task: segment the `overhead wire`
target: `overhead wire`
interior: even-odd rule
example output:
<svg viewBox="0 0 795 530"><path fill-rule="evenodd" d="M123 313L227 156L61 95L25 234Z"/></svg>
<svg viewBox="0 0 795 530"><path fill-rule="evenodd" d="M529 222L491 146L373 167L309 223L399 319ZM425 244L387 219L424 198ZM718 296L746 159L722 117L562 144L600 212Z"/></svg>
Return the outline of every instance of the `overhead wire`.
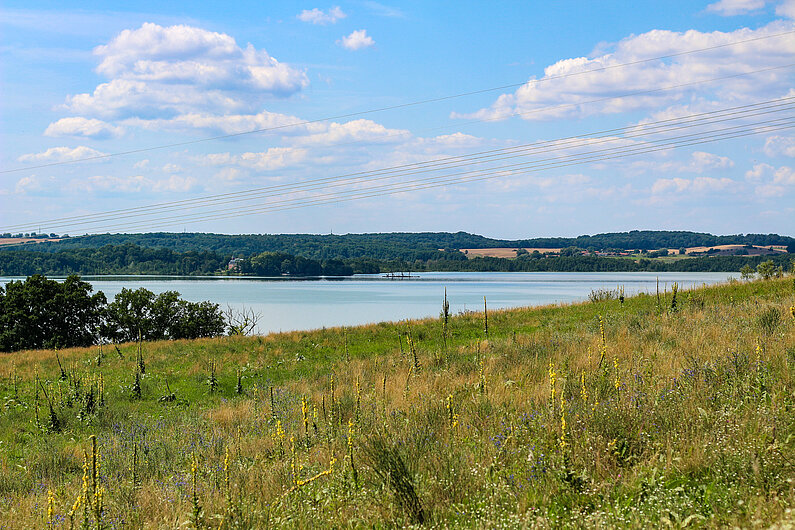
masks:
<svg viewBox="0 0 795 530"><path fill-rule="evenodd" d="M390 195L470 182L486 180L508 176L520 175L543 170L615 159L658 151L690 146L722 140L786 130L795 127L795 117L787 123L776 126L764 126L720 137L702 138L675 145L667 145L638 150L634 152L623 152L609 156L605 155L576 159L544 167L513 171L489 172L485 175L479 175L471 177L447 179L439 181L439 177L408 182L411 186L399 188L399 184L389 185L375 190L371 188L361 191L352 191L312 197L308 200L281 201L281 205L276 204L245 211L234 211L234 213L221 213L209 216L203 214L187 218L179 217L180 222L201 222L278 211L290 210L323 204L330 204L380 196ZM150 221L137 225L124 225L126 229L150 228L173 225L171 221L155 224ZM431 179L433 182L423 182Z"/></svg>
<svg viewBox="0 0 795 530"><path fill-rule="evenodd" d="M178 219L180 223L201 221L245 215L340 200L347 194L362 198L383 194L392 194L412 190L451 184L525 173L570 165L599 161L663 150L755 134L760 134L791 127L795 116L789 116L782 118L682 135L662 141L646 140L647 145L621 146L548 158L514 165L483 169L454 174L437 175L426 178L368 187L362 190L351 190L317 195L307 198L296 198L273 202L246 210L237 207L230 209L223 209L191 215L184 215L149 219L139 225L131 224L104 226L105 229L121 226L131 229L141 226L153 228L155 223ZM623 137L615 137L613 141L625 140ZM579 146L589 145L588 141Z"/></svg>
<svg viewBox="0 0 795 530"><path fill-rule="evenodd" d="M371 170L318 178L296 183L275 185L154 205L113 210L104 212L39 221L33 224L45 225L51 229L66 226L82 226L120 217L126 218L147 216L159 212L193 208L214 203L219 204L252 200L272 195L275 191L290 192L325 185L338 185L361 179L392 178L396 174L405 176L421 171L432 171L440 166L453 167L474 163L485 163L493 159L523 156L538 150L554 145L558 148L564 147L567 143L579 141L583 138L594 138L607 137L623 132L625 139L666 129L673 130L697 121L701 126L740 117L750 117L788 109L795 101L795 96L782 98L646 123L598 131L552 140L534 142L517 146L488 150ZM0 231L12 231L31 226L31 222L0 228ZM627 136L627 131L638 131Z"/></svg>
<svg viewBox="0 0 795 530"><path fill-rule="evenodd" d="M550 142L551 147L548 149L551 151L560 150L563 148L577 147L585 145L593 146L595 142L592 140L589 140L582 142L578 145L566 146ZM404 173L400 175L384 177L372 178L368 179L365 183L386 178L402 177L424 171L416 171L408 173ZM108 220L106 219L98 219L89 222L85 221L81 223L74 223L69 226L75 227L80 226L84 226L88 224L95 224ZM491 171L512 169L518 166L514 165L512 166L503 166L488 168L485 169ZM639 135L634 135L630 137L629 136L612 138L607 138L608 141L626 140L628 138L634 137ZM277 195L284 195L287 193L293 193L298 190L294 189L286 192L269 194L272 196ZM351 182L344 182L335 186L326 186L329 187L337 187L341 185L351 184ZM235 208L239 208L240 200L237 200ZM762 125L769 122L762 122L751 125ZM730 130L735 129L738 127L732 127L724 130ZM459 175L466 175L469 173L465 172ZM708 122L705 124L717 122L714 120L712 122ZM668 132L675 129L668 128ZM684 135L684 137L694 136L692 135ZM680 126L675 128L677 129L684 128ZM515 156L514 154L506 158L509 158ZM502 157L499 159L504 159L507 157ZM303 191L308 191L305 187ZM699 135L704 133L695 133ZM538 161L534 161L533 163L538 163ZM656 134L660 134L659 130ZM648 135L648 133L644 133L644 135ZM485 170L477 170L481 172ZM51 225L47 225L49 229ZM442 175L443 177L449 175ZM178 217L171 217L172 219ZM458 164L459 167L462 164ZM438 176L433 178L439 178ZM517 165L521 166L522 164Z"/></svg>

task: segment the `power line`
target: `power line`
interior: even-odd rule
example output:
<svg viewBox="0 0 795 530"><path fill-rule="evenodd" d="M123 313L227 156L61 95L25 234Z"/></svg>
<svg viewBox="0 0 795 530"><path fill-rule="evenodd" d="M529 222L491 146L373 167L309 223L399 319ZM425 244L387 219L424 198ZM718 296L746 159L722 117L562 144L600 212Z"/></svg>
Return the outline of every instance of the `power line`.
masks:
<svg viewBox="0 0 795 530"><path fill-rule="evenodd" d="M245 211L238 208L217 210L189 216L175 216L150 219L138 225L112 225L104 229L123 226L127 229L133 229L139 226L152 228L154 222L162 222L172 219L177 219L181 222L195 222L288 209L353 199L347 195L358 198L386 195L453 184L528 173L566 166L613 159L640 154L757 134L767 133L792 127L795 115L775 120L734 126L721 129L682 135L664 141L648 142L652 145L621 146L570 155L554 157L508 167L486 169L450 175L439 175L411 181L394 183L357 190L350 190L333 193L327 193L307 198L286 199L261 206L257 206ZM624 138L617 137L616 141Z"/></svg>
<svg viewBox="0 0 795 530"><path fill-rule="evenodd" d="M72 160L62 161L10 169L0 170L0 174L11 173L64 165L140 153L185 146L248 135L274 131L306 125L382 112L476 95L550 81L610 70L692 54L698 53L794 34L795 30L757 37L696 49L591 69L552 76L494 87L389 106L310 120L299 121L294 123L196 139L185 141L99 155Z"/></svg>
<svg viewBox="0 0 795 530"><path fill-rule="evenodd" d="M674 130L695 122L701 126L722 121L788 110L795 101L795 96L776 99L642 124L604 130L558 139L478 152L371 170L313 179L299 183L275 185L228 193L125 209L119 209L99 213L59 218L39 222L51 229L63 226L94 224L110 219L146 216L158 212L186 209L209 204L247 201L266 196L278 191L285 193L324 185L331 182L338 185L362 179L370 180L376 176L380 179L413 174L420 171L429 171L473 163L483 163L492 159L502 159L528 155L535 151L554 145L558 149L587 137L598 138L624 133L624 138L646 135L654 131ZM32 226L29 222L0 228L3 231L14 231Z"/></svg>
<svg viewBox="0 0 795 530"><path fill-rule="evenodd" d="M587 159L578 159L545 167L519 171L504 171L473 177L450 179L441 181L437 180L430 182L414 182L411 186L399 188L397 184L375 190L353 191L316 197L302 201L282 201L287 204L268 206L243 212L237 211L233 213L221 213L210 216L199 215L188 218L180 218L180 222L199 222L245 216L270 212L289 210L325 204L331 204L433 188L510 176L520 175L543 170L552 169L592 162L610 160L624 157L724 140L785 130L795 127L795 120L788 123L773 127L756 128L731 135L714 138L709 138L689 141L678 145L668 145L609 156L591 157ZM170 226L172 222L154 224L149 222L138 225L116 225L122 226L126 229L147 228L156 228L162 226ZM115 227L104 227L106 231Z"/></svg>
<svg viewBox="0 0 795 530"><path fill-rule="evenodd" d="M608 134L600 137L586 138L593 135L584 135L585 138L573 138L565 141L557 140L535 144L530 144L531 149L524 153L515 154L516 147L506 149L510 153L485 162L491 162L528 155L541 150L556 151L584 146L592 146L598 143L628 139L647 136L651 134L660 134L680 129L692 127L686 120L693 122L697 118L699 127L724 121L742 119L770 112L779 112L790 108L786 107L781 109L751 114L729 114L725 111L713 111L712 114L723 113L708 121L699 116L686 116L672 123L662 124L650 124L644 129L622 137L612 137ZM474 165L481 162L467 163L449 164L445 167L424 169L415 164L411 171L402 171L398 173L384 175L382 170L363 173L367 178L361 180L351 179L336 182L326 187L336 187L352 184L365 184L370 182L392 178L404 177L409 175L441 169L448 169L468 165ZM237 206L244 201L260 198L264 195L269 196L275 196L322 187L322 183L315 184L299 183L300 184L275 186L271 188L272 193L265 194L261 191L254 196L234 199ZM47 223L48 230L63 225L73 227L96 224L111 220L118 220L119 216L73 222ZM154 214L139 213L135 215L122 216L128 218L133 217L150 216ZM451 157L454 162L458 162L464 157ZM493 150L492 154L505 151L505 150ZM488 168L491 170L507 168L504 166L496 168ZM199 204L193 204L188 207L195 207ZM228 200L223 203L233 202Z"/></svg>

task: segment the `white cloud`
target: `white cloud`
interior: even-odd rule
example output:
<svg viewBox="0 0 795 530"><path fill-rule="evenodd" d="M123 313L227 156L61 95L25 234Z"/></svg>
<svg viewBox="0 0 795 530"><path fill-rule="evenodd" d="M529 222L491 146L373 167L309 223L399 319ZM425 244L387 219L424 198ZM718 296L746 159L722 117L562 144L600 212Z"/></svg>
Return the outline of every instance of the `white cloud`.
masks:
<svg viewBox="0 0 795 530"><path fill-rule="evenodd" d="M776 21L758 29L745 28L730 32L702 32L694 30L683 32L656 30L628 37L617 43L609 54L601 52L594 56L564 59L547 67L542 78L532 79L513 93L500 95L491 106L472 113L452 113L452 118L501 119L516 115L526 120L544 120L581 117L639 110L658 109L678 104L678 112L686 111L693 106L708 107L716 101L736 104L779 96L791 88L791 73L785 69L770 70L753 75L724 79L719 83L691 84L701 81L788 64L795 53L795 39L785 36L752 40L793 30L795 26L792 22ZM642 62L646 59L713 47L708 51L680 55L665 60ZM617 98L625 94L675 86L679 88ZM738 41L749 41L738 45L723 46Z"/></svg>
<svg viewBox="0 0 795 530"><path fill-rule="evenodd" d="M709 169L725 169L733 167L734 163L730 158L705 152L697 151L691 154L690 168L695 172L699 173Z"/></svg>
<svg viewBox="0 0 795 530"><path fill-rule="evenodd" d="M773 157L781 154L782 155L790 157L795 157L795 137L784 137L775 135L777 136L772 136L766 139L764 147L764 152L769 156Z"/></svg>
<svg viewBox="0 0 795 530"><path fill-rule="evenodd" d="M780 16L786 17L791 19L795 19L795 0L786 0L779 4L776 8L775 13Z"/></svg>
<svg viewBox="0 0 795 530"><path fill-rule="evenodd" d="M330 123L324 130L315 132L306 136L300 136L293 139L293 143L301 145L312 145L335 144L350 142L376 142L383 143L404 141L412 136L408 130L389 129L378 123L364 118L343 123ZM315 130L320 129L316 125Z"/></svg>
<svg viewBox="0 0 795 530"><path fill-rule="evenodd" d="M204 109L220 109L226 111L252 108L267 96L287 96L301 90L309 83L304 72L278 61L263 50L257 50L250 44L242 49L231 36L186 25L164 26L145 22L139 29L123 31L107 44L96 47L93 53L101 59L96 71L110 80L97 86L93 92L74 95L67 98L65 106L69 111L79 114L113 118L136 116L141 118L200 111Z"/></svg>
<svg viewBox="0 0 795 530"><path fill-rule="evenodd" d="M370 36L366 34L366 30L354 30L350 35L344 36L338 42L342 47L353 51L372 46L376 43Z"/></svg>
<svg viewBox="0 0 795 530"><path fill-rule="evenodd" d="M79 146L75 148L63 147L58 147L48 148L45 152L25 154L19 157L17 161L24 162L58 162L69 161L100 156L106 154L85 146Z"/></svg>
<svg viewBox="0 0 795 530"><path fill-rule="evenodd" d="M783 166L775 171L774 176L773 183L781 185L795 185L795 170L791 167L787 166Z"/></svg>
<svg viewBox="0 0 795 530"><path fill-rule="evenodd" d="M302 163L307 158L308 152L306 149L283 147L274 147L262 152L248 152L237 155L233 155L229 153L219 153L207 155L204 158L205 162L211 165L236 165L262 171L268 171L280 169Z"/></svg>
<svg viewBox="0 0 795 530"><path fill-rule="evenodd" d="M652 194L693 192L698 193L724 190L736 184L732 179L727 178L697 177L693 179L687 179L677 177L669 179L657 179L651 187Z"/></svg>
<svg viewBox="0 0 795 530"><path fill-rule="evenodd" d="M714 12L724 16L731 16L743 14L762 9L765 5L765 0L718 0L720 1L708 5L706 9L709 12Z"/></svg>
<svg viewBox="0 0 795 530"><path fill-rule="evenodd" d="M15 194L25 194L30 192L34 192L41 191L43 188L41 183L38 177L34 175L24 176L18 180L15 186Z"/></svg>
<svg viewBox="0 0 795 530"><path fill-rule="evenodd" d="M338 20L348 17L337 5L325 12L317 8L310 10L304 10L296 17L302 21L317 25L335 24Z"/></svg>
<svg viewBox="0 0 795 530"><path fill-rule="evenodd" d="M745 178L750 181L760 181L765 175L769 173L775 169L774 167L768 164L764 163L755 164L752 169L747 171L745 174Z"/></svg>
<svg viewBox="0 0 795 530"><path fill-rule="evenodd" d="M214 178L226 181L231 182L237 181L241 174L241 172L239 169L231 167L226 167L215 173Z"/></svg>
<svg viewBox="0 0 795 530"><path fill-rule="evenodd" d="M258 130L279 128L281 134L297 134L318 128L310 125L302 124L303 120L297 117L265 111L254 114L234 114L218 115L206 113L188 113L169 118L144 119L138 118L130 118L122 122L126 125L159 131L166 130L176 130L199 129L225 134L234 134Z"/></svg>
<svg viewBox="0 0 795 530"><path fill-rule="evenodd" d="M96 119L89 119L81 117L69 117L60 119L50 124L45 131L43 135L52 137L67 136L78 136L96 139L104 139L121 136L125 130L121 127L115 126L103 121Z"/></svg>
<svg viewBox="0 0 795 530"><path fill-rule="evenodd" d="M155 180L139 175L123 177L100 175L71 180L69 185L72 190L79 193L99 193L132 194L147 192L184 192L189 191L195 187L197 182L195 178L172 175L164 179Z"/></svg>
<svg viewBox="0 0 795 530"><path fill-rule="evenodd" d="M782 196L788 192L791 186L795 186L795 168L788 166L783 166L776 168L768 164L762 163L755 164L751 170L747 171L745 175L746 179L756 184L755 192L758 196L765 197L777 197Z"/></svg>
<svg viewBox="0 0 795 530"><path fill-rule="evenodd" d="M404 13L400 9L385 5L372 0L363 0L361 3L376 15L384 17L397 18L405 18Z"/></svg>

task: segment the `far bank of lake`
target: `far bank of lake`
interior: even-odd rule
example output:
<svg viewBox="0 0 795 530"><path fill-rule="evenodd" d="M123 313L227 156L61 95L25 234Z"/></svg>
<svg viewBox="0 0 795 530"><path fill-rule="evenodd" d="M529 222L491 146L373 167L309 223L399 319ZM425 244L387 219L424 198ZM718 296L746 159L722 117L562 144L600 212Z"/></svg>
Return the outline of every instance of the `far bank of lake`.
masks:
<svg viewBox="0 0 795 530"><path fill-rule="evenodd" d="M238 310L246 308L260 315L258 333L303 330L427 317L439 315L445 288L453 315L463 311L482 311L485 295L489 309L495 309L583 301L594 290L623 287L627 295L643 292L655 292L659 281L659 290L670 290L674 281L682 288L723 282L738 274L701 272L679 273L624 272L589 273L541 272L514 273L426 272L409 279L389 279L381 275L359 275L343 278L306 280L277 278L219 277L83 276L98 291L103 291L110 301L123 288L134 289L143 287L157 294L169 290L179 291L184 299L192 301L208 301ZM0 286L10 281L23 278L0 277Z"/></svg>

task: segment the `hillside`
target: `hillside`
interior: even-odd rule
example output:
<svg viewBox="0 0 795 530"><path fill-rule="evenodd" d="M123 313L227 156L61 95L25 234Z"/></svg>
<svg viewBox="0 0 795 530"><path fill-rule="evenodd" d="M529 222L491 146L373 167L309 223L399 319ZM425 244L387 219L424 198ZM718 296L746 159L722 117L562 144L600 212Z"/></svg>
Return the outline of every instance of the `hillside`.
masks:
<svg viewBox="0 0 795 530"><path fill-rule="evenodd" d="M35 251L55 251L71 248L96 248L108 245L118 246L130 243L137 246L163 248L179 252L196 251L210 251L224 255L246 256L263 252L282 252L319 260L335 258L365 258L381 260L402 260L406 261L443 259L451 257L443 249L490 248L554 248L577 247L585 249L633 249L648 250L687 247L707 247L730 244L750 245L795 245L795 238L773 234L743 234L719 236L703 233L679 231L629 231L631 232L585 235L574 238L542 238L515 240L495 239L463 232L387 233L333 235L289 234L233 235L194 233L103 234L68 238L55 243L38 243Z"/></svg>
<svg viewBox="0 0 795 530"><path fill-rule="evenodd" d="M480 527L527 526L715 527L793 524L792 466L795 461L795 285L792 277L729 285L581 304L450 316L447 324L438 319L274 335L135 344L60 351L32 351L0 356L0 396L5 404L0 415L0 501L7 528L82 526L100 518L104 526L129 528L195 526L221 528L388 526Z"/></svg>

